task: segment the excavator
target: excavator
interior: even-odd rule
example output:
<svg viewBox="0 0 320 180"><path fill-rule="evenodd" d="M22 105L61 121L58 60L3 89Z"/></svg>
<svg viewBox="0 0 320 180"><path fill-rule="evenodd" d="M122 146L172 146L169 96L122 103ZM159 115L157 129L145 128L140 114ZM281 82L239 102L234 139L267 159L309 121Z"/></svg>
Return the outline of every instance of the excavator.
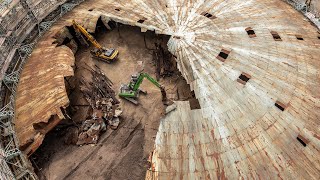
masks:
<svg viewBox="0 0 320 180"><path fill-rule="evenodd" d="M119 96L131 102L136 105L138 105L139 104L137 100L136 100L138 97L140 92L144 94L147 94L147 92L140 89L139 88L145 78L147 79L153 84L160 89L162 96L162 101L166 106L168 103L166 95L166 92L163 86L160 85L156 80L146 73L140 73L131 76L131 82L130 80L129 84L124 85L124 84L121 85L120 90Z"/></svg>
<svg viewBox="0 0 320 180"><path fill-rule="evenodd" d="M73 23L73 27L76 33L81 35L82 33L87 39L87 40L91 42L95 48L90 51L93 57L106 62L109 63L113 62L118 56L119 52L118 50L112 48L108 49L105 48L100 45L92 35L88 33L85 29L74 20L71 22Z"/></svg>

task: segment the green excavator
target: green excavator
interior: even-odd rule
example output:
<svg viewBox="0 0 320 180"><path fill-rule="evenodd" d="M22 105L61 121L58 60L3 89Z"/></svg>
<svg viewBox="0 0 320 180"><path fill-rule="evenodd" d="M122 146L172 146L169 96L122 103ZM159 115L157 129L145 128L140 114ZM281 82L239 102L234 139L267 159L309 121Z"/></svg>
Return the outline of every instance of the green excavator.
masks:
<svg viewBox="0 0 320 180"><path fill-rule="evenodd" d="M163 104L164 103L166 106L167 102L166 92L165 90L156 80L146 73L139 73L139 74L131 76L131 80L129 84L124 85L123 83L121 86L119 96L131 102L136 105L138 105L139 104L137 100L136 100L138 97L140 92L144 94L147 94L147 92L140 89L139 88L145 78L147 79L161 90Z"/></svg>

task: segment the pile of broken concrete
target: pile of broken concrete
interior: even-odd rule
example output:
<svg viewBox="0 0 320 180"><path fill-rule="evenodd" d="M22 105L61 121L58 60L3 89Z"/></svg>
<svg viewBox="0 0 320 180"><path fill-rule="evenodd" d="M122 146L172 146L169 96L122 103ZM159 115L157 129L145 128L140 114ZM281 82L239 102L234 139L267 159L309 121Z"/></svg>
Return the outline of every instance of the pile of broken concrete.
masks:
<svg viewBox="0 0 320 180"><path fill-rule="evenodd" d="M107 130L107 126L114 130L118 128L120 121L119 117L121 116L122 112L120 107L120 103L117 99L114 91L112 87L113 83L111 81L101 70L97 65L92 69L89 65L87 70L91 70L91 80L86 80L83 78L80 82L80 89L91 108L90 107L91 114L88 119L82 122L81 126L79 127L78 136L76 144L78 145L91 144L96 144L98 141L101 134Z"/></svg>
<svg viewBox="0 0 320 180"><path fill-rule="evenodd" d="M78 138L77 145L92 144L96 144L98 141L100 135L107 130L107 126L114 130L118 128L120 121L119 117L121 116L122 112L120 107L119 104L115 104L112 98L102 98L101 100L97 100L96 103L95 107L93 109L92 118L84 121L81 126L79 130L79 134Z"/></svg>

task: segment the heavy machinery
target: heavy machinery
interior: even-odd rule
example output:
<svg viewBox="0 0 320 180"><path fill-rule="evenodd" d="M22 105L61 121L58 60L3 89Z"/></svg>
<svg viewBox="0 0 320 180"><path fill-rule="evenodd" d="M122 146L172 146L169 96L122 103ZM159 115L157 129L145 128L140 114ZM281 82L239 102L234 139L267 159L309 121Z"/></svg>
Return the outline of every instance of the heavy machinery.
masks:
<svg viewBox="0 0 320 180"><path fill-rule="evenodd" d="M146 73L139 73L139 74L131 76L131 80L129 84L124 85L123 83L121 86L119 96L135 104L136 105L138 105L138 101L136 100L138 97L140 92L144 94L148 93L147 92L140 89L139 88L145 77L147 79L161 90L163 104L167 104L167 99L165 89L154 79Z"/></svg>
<svg viewBox="0 0 320 180"><path fill-rule="evenodd" d="M81 34L85 36L89 42L90 41L93 44L94 48L90 52L94 58L96 58L106 62L109 63L113 62L118 56L119 53L118 50L117 50L113 48L107 49L101 46L92 35L87 32L83 27L73 20L73 27L76 33L81 35Z"/></svg>

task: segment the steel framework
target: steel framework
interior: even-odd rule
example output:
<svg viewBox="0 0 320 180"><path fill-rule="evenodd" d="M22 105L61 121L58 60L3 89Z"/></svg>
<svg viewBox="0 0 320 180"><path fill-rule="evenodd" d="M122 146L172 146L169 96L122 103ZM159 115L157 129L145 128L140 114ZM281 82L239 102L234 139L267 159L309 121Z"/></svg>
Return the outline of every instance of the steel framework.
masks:
<svg viewBox="0 0 320 180"><path fill-rule="evenodd" d="M27 158L19 149L19 143L15 134L13 121L15 117L14 109L16 90L19 79L23 66L26 62L39 38L49 29L54 22L83 1L84 0L74 1L59 0L53 1L40 0L34 4L29 0L22 0L15 2L11 0L6 0L1 2L0 7L0 11L3 15L0 18L0 42L1 46L0 51L1 74L0 78L2 81L0 88L1 95L0 126L0 179L38 179L33 170L32 166Z"/></svg>

